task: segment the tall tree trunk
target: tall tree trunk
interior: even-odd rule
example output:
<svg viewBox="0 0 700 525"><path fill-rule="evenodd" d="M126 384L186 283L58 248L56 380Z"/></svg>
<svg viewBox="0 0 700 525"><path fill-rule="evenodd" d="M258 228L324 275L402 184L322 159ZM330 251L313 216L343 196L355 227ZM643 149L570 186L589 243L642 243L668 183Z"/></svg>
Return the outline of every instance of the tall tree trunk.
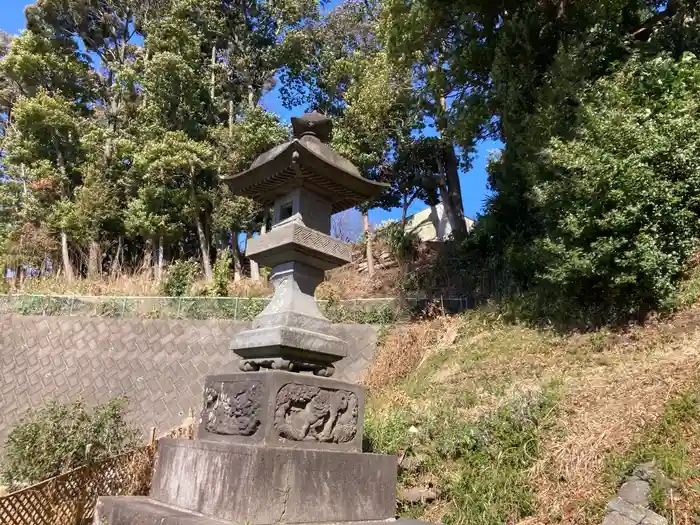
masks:
<svg viewBox="0 0 700 525"><path fill-rule="evenodd" d="M163 278L164 260L164 239L161 235L158 240L158 244L156 258L156 280L159 281Z"/></svg>
<svg viewBox="0 0 700 525"><path fill-rule="evenodd" d="M216 82L215 70L216 62L216 52L217 50L215 45L212 49L211 62L211 68L210 91L210 96L212 107L213 109L214 107L215 92Z"/></svg>
<svg viewBox="0 0 700 525"><path fill-rule="evenodd" d="M239 232L233 231L233 241L232 254L234 266L234 282L240 281L242 276L242 269L241 254L238 240Z"/></svg>
<svg viewBox="0 0 700 525"><path fill-rule="evenodd" d="M61 237L61 245L62 261L65 274L67 281L72 282L75 278L75 276L70 258L68 246L68 238L66 232L62 229L60 233Z"/></svg>
<svg viewBox="0 0 700 525"><path fill-rule="evenodd" d="M459 217L454 208L452 200L449 195L449 191L447 187L445 172L443 164L438 158L438 182L439 198L443 205L444 212L447 218L453 233L459 225Z"/></svg>
<svg viewBox="0 0 700 525"><path fill-rule="evenodd" d="M89 244L88 267L88 276L92 278L100 277L101 272L101 248L99 243L96 239L92 239Z"/></svg>
<svg viewBox="0 0 700 525"><path fill-rule="evenodd" d="M205 276L207 281L212 281L213 277L209 245L203 223L200 216L198 214L195 219L196 227L200 248Z"/></svg>
<svg viewBox="0 0 700 525"><path fill-rule="evenodd" d="M434 228L436 236L436 239L441 240L442 238L442 233L440 230L440 219L437 208L434 204L430 204L430 221Z"/></svg>
<svg viewBox="0 0 700 525"><path fill-rule="evenodd" d="M143 260L141 268L141 272L146 274L149 279L152 275L153 265L153 240L150 238L146 240L144 248Z"/></svg>
<svg viewBox="0 0 700 525"><path fill-rule="evenodd" d="M403 203L401 207L401 229L405 231L408 218L408 208L412 205L415 198L415 194L412 198L407 195L403 195L402 201Z"/></svg>
<svg viewBox="0 0 700 525"><path fill-rule="evenodd" d="M373 276L375 271L374 266L373 248L372 245L372 233L370 229L368 211L362 211L363 227L365 235L366 241L366 254L367 262L368 274L371 278Z"/></svg>
<svg viewBox="0 0 700 525"><path fill-rule="evenodd" d="M453 234L456 236L462 236L466 235L467 231L463 208L461 186L459 175L458 162L453 144L451 143L445 147L445 168L447 188L447 196L451 205L453 217L451 223Z"/></svg>
<svg viewBox="0 0 700 525"><path fill-rule="evenodd" d="M61 233L61 240L62 258L66 279L70 282L74 280L75 276L69 255L68 244L68 238L66 233L62 228ZM51 135L58 166L62 176L66 181L68 178L67 169L66 167L65 158L58 142L58 137L54 131ZM63 198L65 198L65 192L63 188L61 192Z"/></svg>
<svg viewBox="0 0 700 525"><path fill-rule="evenodd" d="M118 244L115 256L112 262L110 270L110 275L114 277L121 273L122 265L121 261L123 249L123 238L120 234L118 237Z"/></svg>
<svg viewBox="0 0 700 525"><path fill-rule="evenodd" d="M454 236L459 237L466 235L467 231L464 215L462 199L461 183L459 179L459 165L453 141L450 137L447 141L443 128L439 130L445 142L443 150L444 158L444 185L446 189L446 194L441 196L444 204L446 213ZM439 101L440 103L440 111L443 116L447 113L448 109L445 97L441 96Z"/></svg>

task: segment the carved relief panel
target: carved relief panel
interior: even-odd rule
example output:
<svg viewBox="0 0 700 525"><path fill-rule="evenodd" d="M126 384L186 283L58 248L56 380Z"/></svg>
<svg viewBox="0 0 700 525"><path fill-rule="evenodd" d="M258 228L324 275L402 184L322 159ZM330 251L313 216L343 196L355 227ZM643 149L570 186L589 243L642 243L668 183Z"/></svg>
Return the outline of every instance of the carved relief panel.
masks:
<svg viewBox="0 0 700 525"><path fill-rule="evenodd" d="M280 438L296 441L313 441L331 443L346 443L352 440L357 433L358 415L358 400L356 395L350 391L329 389L308 385L290 383L283 386L278 392L276 402L274 424Z"/></svg>
<svg viewBox="0 0 700 525"><path fill-rule="evenodd" d="M263 388L261 383L257 381L243 382L223 382L216 384L207 384L204 393L204 404L202 412L202 425L207 432L223 435L250 436L255 434L261 423L261 403L263 395Z"/></svg>

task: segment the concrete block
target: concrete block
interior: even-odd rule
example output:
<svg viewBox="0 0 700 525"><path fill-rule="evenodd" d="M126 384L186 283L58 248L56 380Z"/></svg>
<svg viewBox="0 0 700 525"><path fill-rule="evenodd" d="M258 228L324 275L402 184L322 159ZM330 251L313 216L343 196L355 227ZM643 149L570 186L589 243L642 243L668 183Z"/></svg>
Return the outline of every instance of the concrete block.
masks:
<svg viewBox="0 0 700 525"><path fill-rule="evenodd" d="M311 375L277 371L264 371L210 376L205 378L204 399L196 438L231 443L264 444L279 447L290 447L306 449L362 451L363 419L365 395L363 388L357 385Z"/></svg>
<svg viewBox="0 0 700 525"><path fill-rule="evenodd" d="M637 525L639 522L631 520L631 519L617 512L609 512L605 517L601 525Z"/></svg>
<svg viewBox="0 0 700 525"><path fill-rule="evenodd" d="M223 525L223 522L196 515L183 511L166 507L158 504L148 498L135 496L105 497L98 498L93 519L93 525Z"/></svg>
<svg viewBox="0 0 700 525"><path fill-rule="evenodd" d="M369 454L244 445L198 440L162 440L159 444L157 464L151 489L150 497L160 503L222 520L253 525L268 525L280 523L330 523L348 521L387 520L395 517L396 457L387 455Z"/></svg>
<svg viewBox="0 0 700 525"><path fill-rule="evenodd" d="M97 504L93 525L235 525L230 522L226 522L212 519L162 505L148 498L142 497L99 497ZM354 522L345 524L337 523L331 525L427 525L426 522L405 518L377 521Z"/></svg>

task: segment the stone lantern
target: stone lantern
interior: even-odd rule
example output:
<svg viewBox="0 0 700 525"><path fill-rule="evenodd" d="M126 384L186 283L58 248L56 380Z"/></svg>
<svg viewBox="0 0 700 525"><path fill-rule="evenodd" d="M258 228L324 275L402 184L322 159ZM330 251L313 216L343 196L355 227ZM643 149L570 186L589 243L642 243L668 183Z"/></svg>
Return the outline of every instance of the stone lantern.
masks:
<svg viewBox="0 0 700 525"><path fill-rule="evenodd" d="M351 262L351 247L346 243L330 236L331 215L376 197L385 189L385 185L364 179L355 166L326 146L331 134L331 120L316 112L292 119L294 139L260 156L248 170L225 180L233 194L246 196L273 210L272 228L266 235L249 240L246 254L261 265L272 267L271 280L275 288L274 296L267 307L253 322L252 329L239 334L232 343L232 350L242 358L241 370L252 371L264 368L293 371L310 371L319 376L331 376L334 370L333 363L346 356L345 342L332 335L329 320L322 315L314 298L314 290L324 279L324 271Z"/></svg>
<svg viewBox="0 0 700 525"><path fill-rule="evenodd" d="M312 294L327 270L350 261L350 246L330 236L330 215L377 196L386 186L362 178L357 169L327 146L331 131L330 120L316 112L293 119L294 139L260 156L248 170L225 180L235 194L244 195L274 209L273 227L267 234L249 241L247 254L261 265L271 266L275 293L269 305L253 322L252 327L234 337L231 348L240 358L240 372L206 376L201 417L195 440L161 440L149 497L99 498L95 519L95 525L214 525L246 523L250 525L319 524L376 525L395 522L397 457L362 452L364 389L357 385L331 379L335 363L346 354L346 343L334 335L332 325L319 310Z"/></svg>

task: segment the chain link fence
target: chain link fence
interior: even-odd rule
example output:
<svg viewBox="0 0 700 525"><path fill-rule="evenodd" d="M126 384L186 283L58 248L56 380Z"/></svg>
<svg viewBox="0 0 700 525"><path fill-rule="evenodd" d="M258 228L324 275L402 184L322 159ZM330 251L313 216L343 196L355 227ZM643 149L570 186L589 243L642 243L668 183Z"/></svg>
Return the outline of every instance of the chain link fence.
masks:
<svg viewBox="0 0 700 525"><path fill-rule="evenodd" d="M0 295L0 313L11 313L23 315L60 316L91 316L115 318L136 317L150 319L225 319L250 321L264 309L270 301L270 297L147 297L22 294L18 295ZM435 298L381 298L327 301L318 299L319 308L335 323L388 324L432 308L438 308L447 313L457 313L473 306L473 302L467 298L439 297Z"/></svg>

